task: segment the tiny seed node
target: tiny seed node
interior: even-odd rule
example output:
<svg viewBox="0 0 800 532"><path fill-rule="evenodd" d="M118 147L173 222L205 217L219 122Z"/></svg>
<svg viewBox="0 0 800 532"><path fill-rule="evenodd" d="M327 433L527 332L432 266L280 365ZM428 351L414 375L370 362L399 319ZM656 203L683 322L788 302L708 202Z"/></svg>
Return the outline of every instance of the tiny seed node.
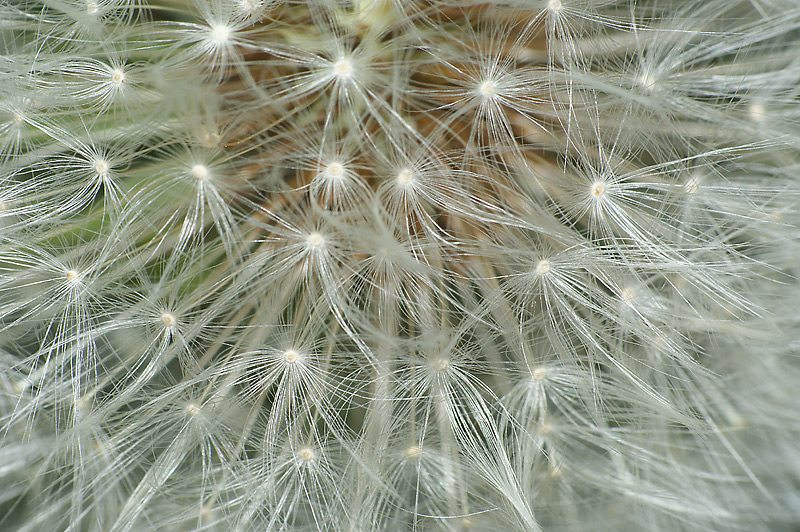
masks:
<svg viewBox="0 0 800 532"><path fill-rule="evenodd" d="M111 79L113 85L119 86L123 84L125 80L125 75L124 71L116 67L112 72Z"/></svg>
<svg viewBox="0 0 800 532"><path fill-rule="evenodd" d="M315 459L316 455L315 451L313 449L308 447L303 447L305 448L300 449L298 453L299 458L304 462L309 462Z"/></svg>
<svg viewBox="0 0 800 532"><path fill-rule="evenodd" d="M319 248L324 244L325 240L323 236L317 232L309 234L306 240L308 245L313 248Z"/></svg>
<svg viewBox="0 0 800 532"><path fill-rule="evenodd" d="M293 350L287 350L286 352L285 350L283 357L285 362L289 364L292 364L296 363L299 359L299 355L297 351Z"/></svg>
<svg viewBox="0 0 800 532"><path fill-rule="evenodd" d="M405 453L408 458L415 458L419 456L421 451L418 445L412 445L405 450Z"/></svg>
<svg viewBox="0 0 800 532"><path fill-rule="evenodd" d="M95 161L94 168L95 173L99 176L103 176L107 174L109 170L109 165L104 159L100 159Z"/></svg>
<svg viewBox="0 0 800 532"><path fill-rule="evenodd" d="M486 98L492 98L496 93L496 86L492 81L486 80L480 84L478 89L480 94Z"/></svg>
<svg viewBox="0 0 800 532"><path fill-rule="evenodd" d="M343 176L345 169L341 163L337 162L333 162L327 166L326 171L327 175L334 178L338 178Z"/></svg>
<svg viewBox="0 0 800 532"><path fill-rule="evenodd" d="M333 69L336 75L341 78L346 78L351 76L353 71L353 63L348 59L344 58L334 62Z"/></svg>
<svg viewBox="0 0 800 532"><path fill-rule="evenodd" d="M539 261L536 267L536 273L541 276L547 274L551 268L551 264L549 260L545 259Z"/></svg>
<svg viewBox="0 0 800 532"><path fill-rule="evenodd" d="M397 175L397 181L402 185L407 185L411 184L414 180L414 175L412 171L408 169L402 169Z"/></svg>
<svg viewBox="0 0 800 532"><path fill-rule="evenodd" d="M223 25L216 25L211 28L211 39L216 43L222 43L226 42L229 38L230 34L230 28Z"/></svg>
<svg viewBox="0 0 800 532"><path fill-rule="evenodd" d="M206 166L201 164L196 164L191 169L191 175L199 180L202 180L207 178L209 174L209 170Z"/></svg>

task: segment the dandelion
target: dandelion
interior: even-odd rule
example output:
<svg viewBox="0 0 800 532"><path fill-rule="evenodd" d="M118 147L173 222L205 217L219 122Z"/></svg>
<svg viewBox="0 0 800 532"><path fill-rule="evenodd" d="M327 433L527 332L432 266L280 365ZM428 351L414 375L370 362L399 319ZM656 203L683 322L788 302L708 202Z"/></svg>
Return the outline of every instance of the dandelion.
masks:
<svg viewBox="0 0 800 532"><path fill-rule="evenodd" d="M0 3L0 513L0 529L18 531L632 531L791 531L800 526L800 370L799 269L800 10L788 0L435 0L25 0Z"/></svg>

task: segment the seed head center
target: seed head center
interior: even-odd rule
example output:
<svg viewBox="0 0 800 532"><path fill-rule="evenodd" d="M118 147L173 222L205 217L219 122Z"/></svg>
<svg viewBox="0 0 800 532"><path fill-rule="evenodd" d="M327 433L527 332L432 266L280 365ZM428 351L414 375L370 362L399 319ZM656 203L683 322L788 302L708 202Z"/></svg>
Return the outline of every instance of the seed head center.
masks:
<svg viewBox="0 0 800 532"><path fill-rule="evenodd" d="M115 68L112 72L111 79L112 84L119 86L123 84L125 80L125 74L123 70L119 68Z"/></svg>
<svg viewBox="0 0 800 532"><path fill-rule="evenodd" d="M353 72L353 65L351 61L347 57L334 62L333 69L336 75L341 78L347 78L351 76Z"/></svg>
<svg viewBox="0 0 800 532"><path fill-rule="evenodd" d="M492 98L496 93L496 86L491 80L486 80L479 85L478 90L481 95L486 98Z"/></svg>
<svg viewBox="0 0 800 532"><path fill-rule="evenodd" d="M536 271L538 275L544 275L549 272L551 268L551 264L549 260L545 259L539 261L536 267Z"/></svg>
<svg viewBox="0 0 800 532"><path fill-rule="evenodd" d="M223 43L229 40L231 29L224 25L221 24L212 26L211 31L211 40L216 43Z"/></svg>
<svg viewBox="0 0 800 532"><path fill-rule="evenodd" d="M315 248L319 248L324 244L325 240L323 236L319 232L315 232L308 235L307 239L306 239L308 246Z"/></svg>
<svg viewBox="0 0 800 532"><path fill-rule="evenodd" d="M412 171L408 169L403 169L398 173L397 178L398 182L403 185L407 185L411 184L414 180L414 175Z"/></svg>
<svg viewBox="0 0 800 532"><path fill-rule="evenodd" d="M98 176L103 176L107 174L109 170L109 166L108 162L102 159L99 159L95 161L93 168L95 172Z"/></svg>
<svg viewBox="0 0 800 532"><path fill-rule="evenodd" d="M327 175L334 178L338 178L343 176L345 170L342 164L338 162L333 162L327 166L326 171Z"/></svg>
<svg viewBox="0 0 800 532"><path fill-rule="evenodd" d="M191 169L191 175L199 180L202 180L207 178L209 174L208 168L204 165L200 164L195 164Z"/></svg>

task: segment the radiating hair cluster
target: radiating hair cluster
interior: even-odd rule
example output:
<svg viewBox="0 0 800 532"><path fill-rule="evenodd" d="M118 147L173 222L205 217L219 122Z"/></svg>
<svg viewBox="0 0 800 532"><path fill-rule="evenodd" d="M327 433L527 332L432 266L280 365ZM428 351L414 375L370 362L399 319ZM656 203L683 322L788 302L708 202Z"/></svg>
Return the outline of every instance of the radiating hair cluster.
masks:
<svg viewBox="0 0 800 532"><path fill-rule="evenodd" d="M800 525L800 266L800 7L795 0L0 0L0 529L18 532L293 532L467 531L573 532L792 532Z"/></svg>

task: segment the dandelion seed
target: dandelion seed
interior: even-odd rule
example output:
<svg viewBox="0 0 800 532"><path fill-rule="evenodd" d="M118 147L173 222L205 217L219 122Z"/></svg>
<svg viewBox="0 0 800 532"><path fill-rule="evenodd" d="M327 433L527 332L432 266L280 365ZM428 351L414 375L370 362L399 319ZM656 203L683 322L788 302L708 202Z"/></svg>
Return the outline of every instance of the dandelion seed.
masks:
<svg viewBox="0 0 800 532"><path fill-rule="evenodd" d="M767 110L765 105L761 102L756 101L751 103L748 108L748 115L753 122L760 123L764 121L767 115Z"/></svg>
<svg viewBox="0 0 800 532"><path fill-rule="evenodd" d="M623 302L629 305L633 304L637 297L637 294L635 289L631 287L626 287L621 290L620 297Z"/></svg>
<svg viewBox="0 0 800 532"><path fill-rule="evenodd" d="M319 248L323 246L325 242L324 237L318 232L313 232L307 236L306 240L307 244L310 248Z"/></svg>
<svg viewBox="0 0 800 532"><path fill-rule="evenodd" d="M487 80L480 83L478 87L478 93L486 99L492 99L496 94L497 89L495 83L490 80Z"/></svg>
<svg viewBox="0 0 800 532"><path fill-rule="evenodd" d="M403 169L397 173L397 182L401 185L405 186L409 185L413 183L415 179L413 172L409 169Z"/></svg>
<svg viewBox="0 0 800 532"><path fill-rule="evenodd" d="M548 372L547 368L542 367L538 367L532 372L532 376L533 380L539 382L544 380L547 378Z"/></svg>
<svg viewBox="0 0 800 532"><path fill-rule="evenodd" d="M172 328L177 324L177 320L175 316L171 313L166 312L161 315L160 319L163 325L168 328Z"/></svg>
<svg viewBox="0 0 800 532"><path fill-rule="evenodd" d="M657 87L657 80L652 74L648 73L644 73L636 78L636 84L640 87L646 92L651 93L655 91Z"/></svg>
<svg viewBox="0 0 800 532"><path fill-rule="evenodd" d="M239 8L244 12L251 15L260 11L264 6L264 0L239 0Z"/></svg>
<svg viewBox="0 0 800 532"><path fill-rule="evenodd" d="M210 172L207 166L201 164L197 164L191 167L190 172L192 176L198 180L206 180L209 176Z"/></svg>
<svg viewBox="0 0 800 532"><path fill-rule="evenodd" d="M333 65L333 70L335 75L339 78L345 80L351 77L354 71L354 67L352 61L347 58L343 58L336 61Z"/></svg>
<svg viewBox="0 0 800 532"><path fill-rule="evenodd" d="M110 167L107 161L103 159L99 159L94 162L93 168L95 172L98 176L103 177L107 175L110 169Z"/></svg>
<svg viewBox="0 0 800 532"><path fill-rule="evenodd" d="M549 272L551 268L551 264L549 260L543 259L538 262L536 266L536 273L541 276L545 275Z"/></svg>
<svg viewBox="0 0 800 532"><path fill-rule="evenodd" d="M340 178L344 175L345 169L342 164L337 162L333 162L326 167L326 173L329 177L336 178Z"/></svg>
<svg viewBox="0 0 800 532"><path fill-rule="evenodd" d="M80 279L80 277L79 273L75 270L68 270L66 273L65 277L68 282L72 284L77 284Z"/></svg>
<svg viewBox="0 0 800 532"><path fill-rule="evenodd" d="M293 350L286 350L283 355L284 361L288 364L293 364L299 361L299 355L297 351Z"/></svg>
<svg viewBox="0 0 800 532"><path fill-rule="evenodd" d="M112 84L118 87L122 86L125 81L125 73L123 69L119 68L114 68L111 72L111 80Z"/></svg>
<svg viewBox="0 0 800 532"><path fill-rule="evenodd" d="M297 455L302 464L308 464L316 459L316 452L313 448L309 447L302 447L297 453Z"/></svg>
<svg viewBox="0 0 800 532"><path fill-rule="evenodd" d="M229 40L231 33L231 28L222 24L216 24L210 27L210 35L211 41L217 44L221 44L225 43Z"/></svg>
<svg viewBox="0 0 800 532"><path fill-rule="evenodd" d="M696 176L691 176L684 184L684 190L687 195L693 195L697 193L700 187L701 182L700 178Z"/></svg>
<svg viewBox="0 0 800 532"><path fill-rule="evenodd" d="M597 181L592 184L590 189L592 197L597 200L602 199L606 192L606 186L604 182L600 181Z"/></svg>

